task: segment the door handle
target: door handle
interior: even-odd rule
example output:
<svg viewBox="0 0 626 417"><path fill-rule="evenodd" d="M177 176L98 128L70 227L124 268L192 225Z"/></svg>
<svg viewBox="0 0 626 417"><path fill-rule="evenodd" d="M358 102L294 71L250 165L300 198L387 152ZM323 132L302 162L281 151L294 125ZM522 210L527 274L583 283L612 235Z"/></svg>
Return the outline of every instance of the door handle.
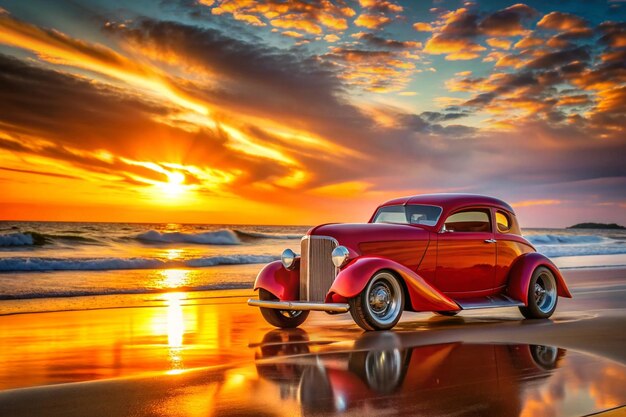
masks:
<svg viewBox="0 0 626 417"><path fill-rule="evenodd" d="M495 243L498 241L495 239L487 239L483 241L486 243Z"/></svg>

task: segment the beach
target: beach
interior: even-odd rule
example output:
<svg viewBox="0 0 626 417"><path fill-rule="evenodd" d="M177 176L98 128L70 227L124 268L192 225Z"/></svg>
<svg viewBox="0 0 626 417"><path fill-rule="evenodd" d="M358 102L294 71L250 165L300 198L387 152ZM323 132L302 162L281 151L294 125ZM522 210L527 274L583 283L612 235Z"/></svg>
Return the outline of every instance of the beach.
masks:
<svg viewBox="0 0 626 417"><path fill-rule="evenodd" d="M575 298L560 299L556 314L549 320L523 320L516 308L465 311L456 317L441 317L426 313L406 313L393 332L362 332L347 314L333 316L314 312L299 330L275 330L265 322L256 308L246 306L246 299L255 295L250 289L192 292L116 296L115 306L86 302L80 308L34 313L15 312L0 316L0 413L9 416L38 415L50 416L95 415L312 415L319 414L374 415L379 401L390 415L415 411L425 415L446 415L443 395L464 415L500 415L503 397L513 401L515 415L584 415L614 409L626 404L626 268L565 269L564 273ZM363 352L379 352L383 359L397 354L401 378L397 386L382 389L355 363ZM554 349L553 363L537 370L525 363L519 366L521 352L538 346ZM497 357L498 372L492 375L476 356ZM466 391L490 392L494 395L465 398ZM439 388L415 375L434 376ZM486 407L482 413L471 414L473 407ZM311 395L319 400L318 407L311 407ZM485 381L469 376L484 374ZM118 297L129 297L125 306ZM455 383L445 385L451 374ZM428 387L428 395L417 394Z"/></svg>
<svg viewBox="0 0 626 417"><path fill-rule="evenodd" d="M0 417L227 416L626 417L626 6L626 0L548 2L363 0L79 0L0 0Z"/></svg>

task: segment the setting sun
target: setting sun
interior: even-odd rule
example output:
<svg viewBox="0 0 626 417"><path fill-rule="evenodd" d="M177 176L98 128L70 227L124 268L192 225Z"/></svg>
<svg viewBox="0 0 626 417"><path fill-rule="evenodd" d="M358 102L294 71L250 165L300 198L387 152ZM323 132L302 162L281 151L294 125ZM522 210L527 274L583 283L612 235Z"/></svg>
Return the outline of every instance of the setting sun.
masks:
<svg viewBox="0 0 626 417"><path fill-rule="evenodd" d="M175 197L181 195L185 190L185 175L180 172L176 171L174 172L170 172L166 174L168 178L168 182L162 184L161 187L166 195L169 197Z"/></svg>

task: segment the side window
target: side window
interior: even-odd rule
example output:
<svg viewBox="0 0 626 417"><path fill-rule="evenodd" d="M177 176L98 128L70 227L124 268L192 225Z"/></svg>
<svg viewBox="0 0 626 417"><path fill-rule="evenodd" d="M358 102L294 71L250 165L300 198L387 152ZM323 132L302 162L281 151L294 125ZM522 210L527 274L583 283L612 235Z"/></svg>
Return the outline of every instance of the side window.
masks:
<svg viewBox="0 0 626 417"><path fill-rule="evenodd" d="M496 220L497 228L499 232L504 233L509 232L511 228L511 221L508 215L508 214L505 213L501 211L497 211L496 214Z"/></svg>
<svg viewBox="0 0 626 417"><path fill-rule="evenodd" d="M471 209L455 213L448 217L444 224L446 229L446 230L454 232L491 232L490 215L488 210Z"/></svg>

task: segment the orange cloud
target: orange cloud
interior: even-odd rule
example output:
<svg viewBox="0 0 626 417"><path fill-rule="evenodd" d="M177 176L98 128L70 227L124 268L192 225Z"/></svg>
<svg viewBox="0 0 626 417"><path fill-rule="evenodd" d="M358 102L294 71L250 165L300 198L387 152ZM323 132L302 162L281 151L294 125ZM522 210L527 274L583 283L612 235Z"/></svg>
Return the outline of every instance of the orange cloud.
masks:
<svg viewBox="0 0 626 417"><path fill-rule="evenodd" d="M405 59L402 55L403 51L381 50L376 51L363 49L355 49L335 47L331 49L329 53L324 55L325 59L335 63L342 70L341 77L352 85L369 91L381 93L399 91L405 88L411 79L411 75L415 72L415 64Z"/></svg>
<svg viewBox="0 0 626 417"><path fill-rule="evenodd" d="M545 40L530 35L523 38L514 45L515 48L520 49L525 49L530 48L541 45L545 43Z"/></svg>
<svg viewBox="0 0 626 417"><path fill-rule="evenodd" d="M622 86L600 91L597 93L598 99L598 103L594 111L603 113L605 114L610 113L618 115L623 113L626 108L626 86Z"/></svg>
<svg viewBox="0 0 626 417"><path fill-rule="evenodd" d="M346 18L355 15L354 10L342 4L337 5L329 0L322 0L314 2L295 0L287 2L276 0L222 0L218 2L212 1L206 6L213 6L211 12L216 15L231 14L234 19L244 21L255 26L266 26L265 20L274 26L289 29L299 29L311 34L318 35L322 33L321 26L334 30L341 31L346 30L348 26Z"/></svg>
<svg viewBox="0 0 626 417"><path fill-rule="evenodd" d="M479 57L481 52L486 50L486 48L478 44L466 39L447 39L441 36L435 36L426 42L424 49L424 51L433 54L446 54L446 60L467 60Z"/></svg>
<svg viewBox="0 0 626 417"><path fill-rule="evenodd" d="M304 37L304 35L298 32L292 31L285 31L281 33L283 34L281 35L293 38L300 38Z"/></svg>
<svg viewBox="0 0 626 417"><path fill-rule="evenodd" d="M512 41L506 39L498 38L490 38L486 40L486 43L490 46L495 48L507 50L511 48Z"/></svg>
<svg viewBox="0 0 626 417"><path fill-rule="evenodd" d="M376 15L363 13L354 21L355 25L363 27L374 30L378 29L392 21L389 17L382 15Z"/></svg>
<svg viewBox="0 0 626 417"><path fill-rule="evenodd" d="M557 105L562 106L577 106L586 105L591 103L589 96L585 94L576 95L566 96L559 98Z"/></svg>
<svg viewBox="0 0 626 417"><path fill-rule="evenodd" d="M414 24L413 23L413 27L416 31L421 32L431 32L433 31L433 27L430 23L422 22L418 22Z"/></svg>
<svg viewBox="0 0 626 417"><path fill-rule="evenodd" d="M578 29L587 29L587 24L585 20L577 16L568 13L558 12L554 11L544 16L537 24L538 27L548 29L566 31Z"/></svg>
<svg viewBox="0 0 626 417"><path fill-rule="evenodd" d="M318 35L322 33L322 28L318 25L308 20L296 17L292 15L288 15L282 18L277 18L270 21L271 25L277 27L285 29L293 29L300 30L309 34Z"/></svg>
<svg viewBox="0 0 626 417"><path fill-rule="evenodd" d="M424 51L433 54L445 54L447 60L466 60L478 58L486 48L478 43L479 37L483 35L493 36L486 41L489 46L501 49L509 49L512 42L500 37L526 34L528 30L524 27L524 21L536 14L535 10L523 4L516 4L483 17L468 6L447 12L441 15L433 35L427 42ZM489 61L495 61L496 57L492 56L485 59Z"/></svg>
<svg viewBox="0 0 626 417"><path fill-rule="evenodd" d="M403 7L393 2L386 0L359 0L359 3L362 7L372 9L379 12L386 13L400 13L403 11Z"/></svg>
<svg viewBox="0 0 626 417"><path fill-rule="evenodd" d="M511 205L516 208L534 206L556 205L562 203L562 201L553 199L546 199L542 200L529 200L512 203Z"/></svg>

